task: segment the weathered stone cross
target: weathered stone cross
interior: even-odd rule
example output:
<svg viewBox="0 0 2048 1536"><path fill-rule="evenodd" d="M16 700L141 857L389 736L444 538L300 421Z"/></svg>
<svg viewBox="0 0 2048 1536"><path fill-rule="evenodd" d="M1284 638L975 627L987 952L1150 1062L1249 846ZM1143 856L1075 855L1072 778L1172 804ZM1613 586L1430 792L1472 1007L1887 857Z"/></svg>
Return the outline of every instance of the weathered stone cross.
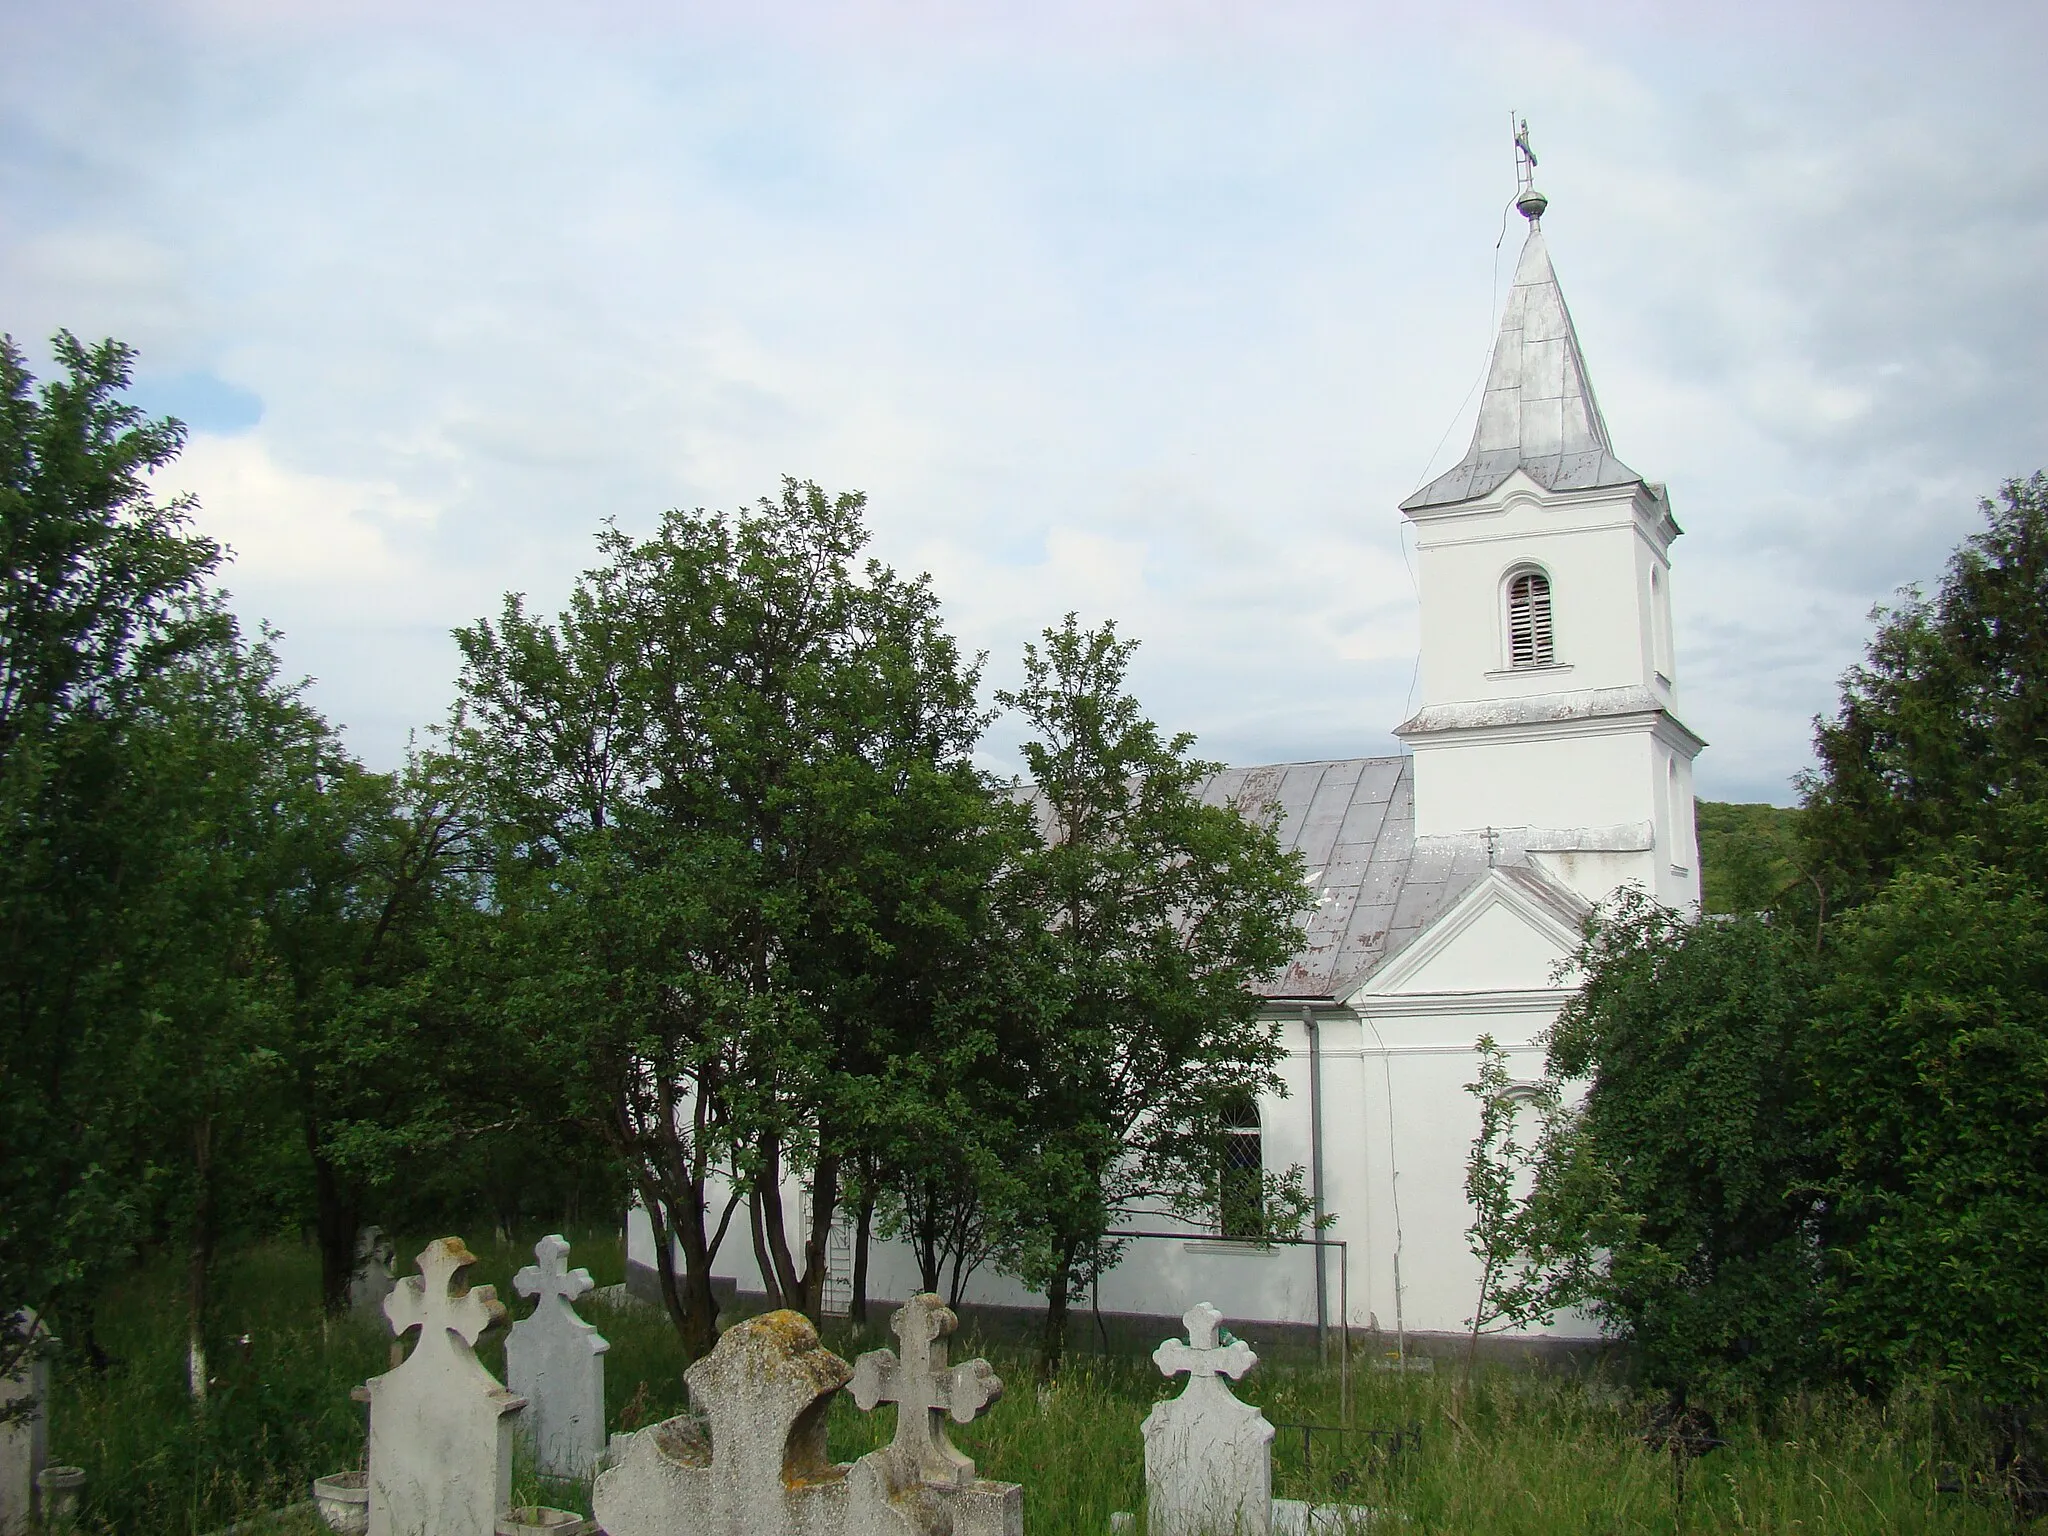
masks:
<svg viewBox="0 0 2048 1536"><path fill-rule="evenodd" d="M1167 1377L1186 1372L1190 1382L1178 1397L1156 1403L1144 1422L1149 1528L1153 1536L1267 1536L1271 1528L1270 1445L1274 1430L1255 1406L1236 1399L1222 1378L1240 1378L1258 1363L1249 1345L1237 1339L1219 1347L1222 1314L1204 1301L1182 1315L1189 1340L1169 1339L1153 1353L1154 1362Z"/></svg>
<svg viewBox="0 0 2048 1536"><path fill-rule="evenodd" d="M587 1269L568 1269L564 1261L570 1246L560 1234L549 1234L535 1244L536 1264L523 1267L513 1279L516 1290L539 1301L533 1313L513 1324L505 1349L509 1386L529 1403L517 1427L533 1448L537 1471L547 1476L582 1479L590 1472L604 1449L604 1355L610 1346L597 1329L578 1315L572 1303L595 1288Z"/></svg>
<svg viewBox="0 0 2048 1536"><path fill-rule="evenodd" d="M1210 1303L1202 1301L1185 1313L1182 1321L1188 1332L1188 1343L1175 1338L1163 1342L1152 1355L1156 1365L1168 1377L1184 1372L1190 1375L1189 1391L1199 1391L1205 1382L1209 1388L1219 1387L1218 1374L1238 1380L1257 1364L1257 1356L1244 1341L1235 1339L1221 1347L1217 1342L1224 1316Z"/></svg>
<svg viewBox="0 0 2048 1536"><path fill-rule="evenodd" d="M770 1535L806 1529L807 1518L795 1505L844 1479L844 1470L828 1461L826 1433L830 1401L851 1374L845 1362L822 1346L812 1325L799 1312L776 1311L741 1322L728 1329L715 1349L685 1372L691 1396L708 1420L711 1441L710 1486L713 1531Z"/></svg>
<svg viewBox="0 0 2048 1536"><path fill-rule="evenodd" d="M487 1329L506 1318L505 1308L497 1300L493 1286L469 1287L463 1278L467 1269L477 1261L459 1237L434 1240L417 1258L420 1275L405 1277L384 1300L384 1313L399 1337L415 1327L422 1329L418 1348L473 1361L469 1350ZM459 1351L452 1338L459 1337L463 1346Z"/></svg>
<svg viewBox="0 0 2048 1536"><path fill-rule="evenodd" d="M431 1242L418 1257L419 1275L405 1277L384 1301L383 1309L397 1335L420 1329L419 1341L400 1365L370 1381L368 1536L488 1536L511 1497L512 1418L526 1401L503 1387L476 1358L473 1347L485 1330L506 1317L491 1286L469 1287L465 1275L475 1258L458 1237Z"/></svg>
<svg viewBox="0 0 2048 1536"><path fill-rule="evenodd" d="M918 1294L898 1309L890 1323L902 1346L902 1359L888 1349L866 1352L855 1363L851 1391L860 1409L871 1412L881 1401L895 1402L899 1411L893 1449L913 1476L946 1486L965 1487L975 1482L975 1463L950 1443L942 1417L948 1412L958 1423L969 1423L1001 1396L1003 1386L984 1359L948 1368L946 1337L957 1328L957 1316L933 1294Z"/></svg>
<svg viewBox="0 0 2048 1536"><path fill-rule="evenodd" d="M537 1264L523 1267L516 1273L513 1283L517 1294L535 1298L544 1306L552 1301L559 1306L565 1306L593 1290L594 1282L586 1268L566 1269L563 1262L571 1247L560 1235L550 1234L537 1243L535 1249Z"/></svg>

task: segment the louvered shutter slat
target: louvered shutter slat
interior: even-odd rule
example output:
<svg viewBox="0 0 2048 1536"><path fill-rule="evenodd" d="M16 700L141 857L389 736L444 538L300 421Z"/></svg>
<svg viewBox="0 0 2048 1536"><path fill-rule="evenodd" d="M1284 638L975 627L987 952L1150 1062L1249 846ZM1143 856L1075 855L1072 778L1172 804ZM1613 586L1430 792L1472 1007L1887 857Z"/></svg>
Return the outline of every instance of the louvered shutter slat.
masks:
<svg viewBox="0 0 2048 1536"><path fill-rule="evenodd" d="M1509 590L1509 620L1510 664L1515 667L1546 665L1552 663L1554 651L1549 581L1540 572L1525 572L1511 579Z"/></svg>

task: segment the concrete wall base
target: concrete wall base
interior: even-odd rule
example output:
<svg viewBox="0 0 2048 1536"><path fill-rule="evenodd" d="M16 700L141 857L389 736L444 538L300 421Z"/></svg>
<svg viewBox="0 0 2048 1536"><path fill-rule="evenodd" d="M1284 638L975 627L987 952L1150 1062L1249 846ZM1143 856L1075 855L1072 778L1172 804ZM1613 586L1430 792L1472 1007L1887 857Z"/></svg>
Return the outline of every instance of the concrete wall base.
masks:
<svg viewBox="0 0 2048 1536"><path fill-rule="evenodd" d="M1589 1374L1598 1370L1625 1371L1628 1353L1624 1345L1605 1339L1491 1335L1480 1338L1476 1359L1489 1366L1534 1366ZM1072 1354L1147 1355L1160 1341L1184 1333L1178 1316L1104 1311L1098 1315L1084 1305L1070 1313L1066 1345ZM1394 1335L1354 1327L1350 1336L1353 1369L1451 1370L1461 1368L1472 1345L1467 1334L1415 1332L1398 1341ZM1019 1348L1036 1347L1043 1335L1044 1308L968 1303L958 1308L963 1326L953 1354L963 1358L985 1341ZM1317 1331L1313 1323L1249 1322L1240 1325L1261 1356L1277 1364L1301 1365L1317 1354ZM741 1291L733 1280L715 1276L713 1288L720 1305L719 1327L768 1309L768 1300L760 1291ZM628 1293L659 1306L659 1279L652 1267L628 1261L625 1281ZM876 1347L890 1343L885 1323L895 1301L874 1300L866 1333L874 1335ZM1344 1338L1341 1329L1329 1330L1330 1359L1334 1363Z"/></svg>

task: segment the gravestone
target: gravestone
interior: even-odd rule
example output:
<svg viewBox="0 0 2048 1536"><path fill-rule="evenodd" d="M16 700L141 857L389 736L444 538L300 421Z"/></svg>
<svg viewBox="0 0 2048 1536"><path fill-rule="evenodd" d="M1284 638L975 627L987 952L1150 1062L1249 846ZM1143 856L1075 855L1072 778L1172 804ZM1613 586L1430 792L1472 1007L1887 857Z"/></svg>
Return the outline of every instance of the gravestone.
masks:
<svg viewBox="0 0 2048 1536"><path fill-rule="evenodd" d="M47 1409L49 1374L45 1349L50 1340L33 1313L25 1311L16 1316L30 1342L29 1351L12 1376L0 1381L0 1536L26 1536L36 1516L36 1479L47 1459ZM7 1411L22 1406L27 1399L34 1403L18 1416Z"/></svg>
<svg viewBox="0 0 2048 1536"><path fill-rule="evenodd" d="M736 1323L723 1334L714 1350L684 1373L691 1397L704 1418L678 1417L629 1437L621 1463L598 1475L593 1494L595 1520L611 1536L842 1536L847 1527L847 1469L826 1460L826 1417L832 1398L852 1375L845 1362L822 1346L810 1321L794 1311L777 1311Z"/></svg>
<svg viewBox="0 0 2048 1536"><path fill-rule="evenodd" d="M359 1230L355 1244L354 1265L348 1285L348 1300L351 1314L361 1320L374 1323L382 1322L384 1303L396 1284L391 1265L394 1254L393 1244L380 1227L372 1225Z"/></svg>
<svg viewBox="0 0 2048 1536"><path fill-rule="evenodd" d="M595 1327L578 1316L571 1303L594 1288L587 1269L566 1269L564 1261L571 1245L560 1235L548 1235L535 1245L536 1264L520 1269L512 1282L519 1295L538 1298L534 1313L512 1324L505 1351L510 1389L528 1404L518 1423L518 1434L531 1445L537 1470L544 1475L579 1480L591 1474L604 1448L604 1355L610 1345Z"/></svg>
<svg viewBox="0 0 2048 1536"><path fill-rule="evenodd" d="M476 1260L459 1238L444 1238L431 1243L418 1257L419 1275L404 1278L386 1300L384 1310L398 1337L417 1327L421 1336L406 1359L390 1372L371 1379L368 1458L369 1536L493 1536L498 1516L511 1503L512 1417L525 1403L495 1380L474 1357L474 1342L506 1315L491 1286L469 1287L465 1273Z"/></svg>
<svg viewBox="0 0 2048 1536"><path fill-rule="evenodd" d="M948 1367L946 1338L957 1328L957 1316L933 1294L918 1294L898 1309L890 1321L903 1353L883 1349L865 1353L856 1360L851 1389L857 1407L872 1412L882 1401L896 1404L898 1424L891 1444L854 1464L854 1514L862 1536L1022 1536L1021 1487L976 1478L975 1463L951 1444L944 1419L969 1424L1002 1397L1002 1384L984 1359Z"/></svg>
<svg viewBox="0 0 2048 1536"><path fill-rule="evenodd" d="M1154 1536L1269 1536L1272 1520L1270 1448L1274 1430L1257 1407L1236 1399L1223 1378L1240 1379L1257 1364L1257 1356L1241 1339L1219 1344L1222 1315L1205 1301L1183 1314L1188 1340L1169 1339L1154 1352L1154 1361L1165 1376L1187 1373L1190 1382L1179 1397L1157 1403L1143 1422L1149 1531Z"/></svg>
<svg viewBox="0 0 2048 1536"><path fill-rule="evenodd" d="M953 1448L934 1418L943 1411L966 1423L1000 1395L1000 1384L981 1360L949 1369L931 1347L953 1328L952 1314L928 1296L899 1313L897 1331L904 1357L882 1350L863 1357L857 1403L869 1409L886 1400L900 1403L895 1442L849 1465L831 1465L826 1458L825 1427L831 1401L856 1373L821 1344L810 1322L794 1311L775 1312L735 1324L685 1376L703 1419L683 1416L623 1438L613 1466L598 1475L593 1494L595 1518L608 1536L995 1536L1022 1536L1020 1489L975 1479L973 1463Z"/></svg>

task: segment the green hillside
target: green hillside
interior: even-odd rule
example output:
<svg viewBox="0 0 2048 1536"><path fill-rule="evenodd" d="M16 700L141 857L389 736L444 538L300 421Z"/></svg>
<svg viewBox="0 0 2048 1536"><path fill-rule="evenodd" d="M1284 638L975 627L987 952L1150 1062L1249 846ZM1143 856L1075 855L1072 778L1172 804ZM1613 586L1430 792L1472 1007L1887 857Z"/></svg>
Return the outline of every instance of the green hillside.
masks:
<svg viewBox="0 0 2048 1536"><path fill-rule="evenodd" d="M1799 809L1766 804L1697 801L1696 830L1700 855L1704 910L1710 914L1760 910L1801 876L1793 860Z"/></svg>

